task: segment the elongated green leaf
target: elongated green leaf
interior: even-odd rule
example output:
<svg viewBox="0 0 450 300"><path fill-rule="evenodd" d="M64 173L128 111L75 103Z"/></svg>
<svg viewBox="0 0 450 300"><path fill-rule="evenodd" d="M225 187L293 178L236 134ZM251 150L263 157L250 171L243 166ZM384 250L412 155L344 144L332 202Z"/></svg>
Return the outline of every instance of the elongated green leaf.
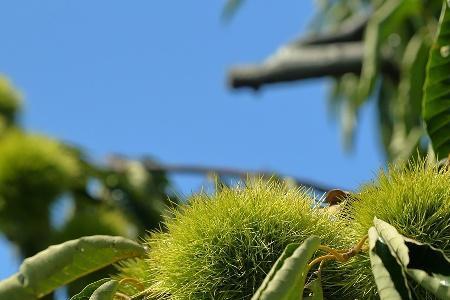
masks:
<svg viewBox="0 0 450 300"><path fill-rule="evenodd" d="M79 293L73 296L70 300L89 300L89 299L95 290L101 286L103 284L111 280L109 278L105 278L92 283L88 285Z"/></svg>
<svg viewBox="0 0 450 300"><path fill-rule="evenodd" d="M419 30L409 41L404 52L401 64L401 71L400 82L398 86L398 96L394 99L385 99L390 108L386 117L399 120L392 125L392 133L387 150L390 156L391 160L400 161L406 161L413 155L417 154L417 150L420 140L425 133L421 119L422 111L423 87L425 80L425 73L431 41L427 30ZM383 83L387 80L384 77Z"/></svg>
<svg viewBox="0 0 450 300"><path fill-rule="evenodd" d="M420 1L416 0L391 0L385 2L375 13L367 25L364 42L364 48L363 69L362 69L358 95L358 104L361 104L371 93L376 82L380 58L381 46L389 36L406 18L412 14L420 12Z"/></svg>
<svg viewBox="0 0 450 300"><path fill-rule="evenodd" d="M445 0L439 23L439 28L433 45L431 50L427 67L427 75L424 87L423 110L423 117L435 152L440 158L444 158L448 156L450 152L450 70L450 9Z"/></svg>
<svg viewBox="0 0 450 300"><path fill-rule="evenodd" d="M55 289L89 273L126 258L141 256L145 255L145 250L142 246L135 242L121 237L101 236L90 236L66 242L60 245L52 246L30 258L26 259L20 267L19 273L12 276L4 281L0 282L0 299L5 299L18 300L39 298L49 293ZM16 294L24 296L15 296ZM24 295L28 295L26 299Z"/></svg>
<svg viewBox="0 0 450 300"><path fill-rule="evenodd" d="M274 265L253 297L252 300L294 300L302 299L308 262L320 245L320 239L315 236L311 236L300 245L296 244L292 244L288 245L283 253Z"/></svg>
<svg viewBox="0 0 450 300"><path fill-rule="evenodd" d="M119 283L117 280L111 280L107 282L102 284L101 286L97 288L89 299L90 300L113 300L113 298L118 289Z"/></svg>
<svg viewBox="0 0 450 300"><path fill-rule="evenodd" d="M450 299L450 260L446 257L442 251L434 248L429 245L420 243L411 239L405 237L398 233L394 227L383 221L375 218L374 223L377 232L381 238L388 246L391 252L401 264L406 273L423 287L440 299Z"/></svg>
<svg viewBox="0 0 450 300"><path fill-rule="evenodd" d="M369 252L372 269L380 298L382 300L398 300L411 299L411 293L408 287L406 275L401 265L397 260L395 256L392 255L388 247L379 235L375 227L369 228Z"/></svg>

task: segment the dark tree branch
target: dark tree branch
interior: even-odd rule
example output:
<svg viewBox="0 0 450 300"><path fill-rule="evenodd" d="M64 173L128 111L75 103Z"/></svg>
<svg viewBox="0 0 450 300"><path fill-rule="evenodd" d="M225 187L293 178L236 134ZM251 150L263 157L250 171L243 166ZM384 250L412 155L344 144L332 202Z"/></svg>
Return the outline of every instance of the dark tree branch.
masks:
<svg viewBox="0 0 450 300"><path fill-rule="evenodd" d="M288 82L311 78L315 78L328 76L339 77L347 73L360 74L363 62L363 37L370 15L360 15L343 22L341 26L336 30L318 34L296 40L282 47L273 55L261 64L246 65L233 68L229 73L228 78L229 85L233 88L251 88L257 90L263 85ZM390 77L395 83L399 78L399 68L389 57L382 57L380 67L382 74Z"/></svg>
<svg viewBox="0 0 450 300"><path fill-rule="evenodd" d="M276 53L262 64L237 67L231 70L229 74L229 83L232 88L240 88L245 87L257 90L262 86L268 84L287 82L319 77L330 76L338 77L348 73L354 73L359 74L362 68L363 56L364 51L362 42L349 42L345 43L340 43L321 45L306 46L300 47L291 45L283 47ZM381 72L397 80L399 76L397 66L387 58L382 60L381 68Z"/></svg>
<svg viewBox="0 0 450 300"><path fill-rule="evenodd" d="M260 65L253 65L238 67L231 70L229 74L229 82L232 88L248 87L257 89L266 84L292 81L325 76L338 76L347 73L359 73L361 70L363 55L363 45L359 42L354 43L345 43L328 45L299 47L287 46L282 48L265 62Z"/></svg>
<svg viewBox="0 0 450 300"><path fill-rule="evenodd" d="M208 166L187 165L165 164L160 164L148 159L143 159L142 162L146 170L150 172L162 172L182 174L198 174L202 175L215 174L219 176L225 176L234 177L245 180L250 176L269 178L274 176L282 178L288 178L294 180L297 185L307 187L323 193L335 188L311 181L295 178L288 176L288 177L280 175L275 172L265 171L252 171L229 168L212 167ZM117 171L124 170L126 167L127 160L118 156L110 157L110 166Z"/></svg>

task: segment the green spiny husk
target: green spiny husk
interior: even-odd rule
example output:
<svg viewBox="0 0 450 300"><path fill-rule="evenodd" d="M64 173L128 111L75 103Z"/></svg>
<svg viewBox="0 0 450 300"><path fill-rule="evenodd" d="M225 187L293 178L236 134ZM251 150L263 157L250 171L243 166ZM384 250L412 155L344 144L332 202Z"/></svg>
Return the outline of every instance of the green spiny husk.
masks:
<svg viewBox="0 0 450 300"><path fill-rule="evenodd" d="M153 233L147 240L150 251L148 259L144 262L147 270L146 284L152 297L156 299L250 299L286 245L292 242L301 242L313 234L320 236L324 244L340 248L347 246L344 231L346 227L340 220L335 220L324 210L313 208L313 201L304 190L292 189L271 181L257 181L244 188L231 189L225 188L211 196L201 194L193 197L188 205L182 207L164 222L169 231ZM133 276L129 266L125 266L123 277Z"/></svg>
<svg viewBox="0 0 450 300"><path fill-rule="evenodd" d="M79 167L76 158L60 144L56 141L50 138L40 135L23 133L17 130L11 130L0 139L0 197L8 204L18 203L18 206L22 209L26 206L31 205L33 200L38 199L42 205L52 201L69 186L79 173Z"/></svg>
<svg viewBox="0 0 450 300"><path fill-rule="evenodd" d="M422 161L402 165L392 166L386 171L380 172L377 180L362 187L359 193L353 195L355 199L344 214L352 223L354 238L364 236L372 225L375 216L392 225L403 235L431 245L444 251L446 255L450 257L450 172L435 165L427 165ZM368 256L365 252L342 265L333 263L326 267L323 273L324 286L328 293L334 299L378 299L376 288L371 270ZM436 299L414 283L410 282L412 289L419 299Z"/></svg>

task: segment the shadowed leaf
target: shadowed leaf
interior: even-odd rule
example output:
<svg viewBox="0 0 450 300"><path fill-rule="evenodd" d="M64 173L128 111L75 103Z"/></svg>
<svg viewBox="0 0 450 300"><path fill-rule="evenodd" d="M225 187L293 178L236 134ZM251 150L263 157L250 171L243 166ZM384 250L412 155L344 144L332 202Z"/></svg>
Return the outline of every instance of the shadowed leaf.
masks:
<svg viewBox="0 0 450 300"><path fill-rule="evenodd" d="M307 266L308 262L320 245L320 240L317 236L312 236L307 239L299 246L296 244L291 244L287 246L285 250L269 272L261 285L252 298L252 300L279 300L302 299L306 275L307 275Z"/></svg>
<svg viewBox="0 0 450 300"><path fill-rule="evenodd" d="M394 227L385 222L375 218L374 221L375 227L379 235L389 248L392 254L394 254L408 275L426 289L440 299L450 299L450 261L441 250L436 249L429 245L421 243L405 237L398 233Z"/></svg>
<svg viewBox="0 0 450 300"><path fill-rule="evenodd" d="M323 292L322 285L320 277L319 277L310 282L307 287L311 292L312 295L305 297L305 300L323 300Z"/></svg>
<svg viewBox="0 0 450 300"><path fill-rule="evenodd" d="M94 291L92 295L89 299L90 300L112 300L114 296L117 291L119 284L120 283L116 280L111 280L105 283L104 283Z"/></svg>
<svg viewBox="0 0 450 300"><path fill-rule="evenodd" d="M79 293L73 296L70 300L89 300L89 299L95 290L101 286L103 284L111 280L107 278L105 278L92 283L88 285Z"/></svg>

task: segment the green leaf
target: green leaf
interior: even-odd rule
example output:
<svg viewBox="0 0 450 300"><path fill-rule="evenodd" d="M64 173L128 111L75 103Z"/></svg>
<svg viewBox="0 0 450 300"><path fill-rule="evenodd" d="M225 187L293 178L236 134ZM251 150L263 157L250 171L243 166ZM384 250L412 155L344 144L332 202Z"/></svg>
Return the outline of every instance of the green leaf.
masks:
<svg viewBox="0 0 450 300"><path fill-rule="evenodd" d="M395 256L392 255L388 247L384 241L379 235L375 227L369 228L369 252L371 264L380 299L383 300L396 300L411 299L411 293L408 286L405 272Z"/></svg>
<svg viewBox="0 0 450 300"><path fill-rule="evenodd" d="M252 298L252 300L294 300L302 299L305 280L308 271L307 264L318 248L320 244L320 239L316 236L312 236L307 239L299 246L296 244L292 244L288 245L282 254L275 263L261 285Z"/></svg>
<svg viewBox="0 0 450 300"><path fill-rule="evenodd" d="M239 8L240 8L244 1L245 0L227 0L227 1L223 9L222 16L223 19L227 21L231 19L235 14Z"/></svg>
<svg viewBox="0 0 450 300"><path fill-rule="evenodd" d="M103 284L111 280L109 278L105 278L92 283L88 285L79 293L73 296L70 300L89 300L89 299L95 290Z"/></svg>
<svg viewBox="0 0 450 300"><path fill-rule="evenodd" d="M371 94L376 82L380 62L381 46L386 40L405 19L409 16L420 11L420 1L416 0L391 0L385 2L374 14L367 26L364 41L364 51L363 66L360 81L357 101L358 105L362 104Z"/></svg>
<svg viewBox="0 0 450 300"><path fill-rule="evenodd" d="M60 245L52 246L30 258L26 259L22 264L18 273L5 280L0 282L0 299L9 299L14 300L33 299L42 297L59 287L87 274L123 259L133 257L145 255L145 250L142 246L135 242L121 237L101 236L90 236L66 242Z"/></svg>
<svg viewBox="0 0 450 300"><path fill-rule="evenodd" d="M97 288L89 299L90 300L113 300L113 298L118 289L119 283L117 280L111 280L107 282L102 284L99 288Z"/></svg>
<svg viewBox="0 0 450 300"><path fill-rule="evenodd" d="M374 223L377 232L381 238L388 246L391 252L395 256L409 276L430 292L440 299L450 299L450 261L441 250L436 249L427 244L420 243L414 240L405 237L398 233L394 227L383 221L375 218Z"/></svg>
<svg viewBox="0 0 450 300"><path fill-rule="evenodd" d="M428 54L430 49L431 41L427 30L420 30L409 40L406 46L401 64L401 70L400 83L395 84L396 89L398 84L398 95L396 99L386 100L390 106L390 111L388 113L392 119L396 121L392 129L392 135L387 149L392 160L399 161L405 161L417 154L417 150L420 140L425 133L423 126L422 112L423 87L425 80L425 71L428 60ZM383 78L383 82L388 79Z"/></svg>
<svg viewBox="0 0 450 300"><path fill-rule="evenodd" d="M431 49L427 69L426 81L424 87L423 110L423 117L435 152L439 158L444 158L448 156L450 152L450 64L450 11L449 4L444 1L442 12L439 23L439 26L434 43Z"/></svg>

